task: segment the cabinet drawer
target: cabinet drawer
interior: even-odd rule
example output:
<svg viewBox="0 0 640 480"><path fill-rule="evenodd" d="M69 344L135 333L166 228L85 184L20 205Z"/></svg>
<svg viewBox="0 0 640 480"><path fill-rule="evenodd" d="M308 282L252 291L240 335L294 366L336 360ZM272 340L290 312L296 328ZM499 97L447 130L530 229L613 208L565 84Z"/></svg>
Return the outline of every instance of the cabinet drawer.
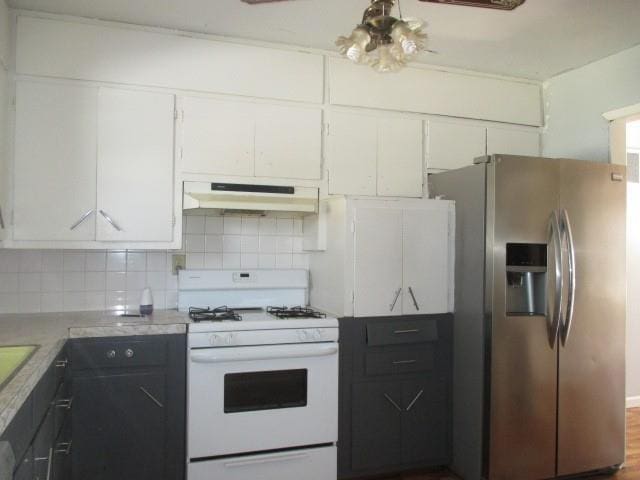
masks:
<svg viewBox="0 0 640 480"><path fill-rule="evenodd" d="M114 340L105 341L97 340L84 340L74 341L71 346L71 362L73 370L140 367L153 366L164 366L167 362L167 345L166 341L154 339L132 339Z"/></svg>
<svg viewBox="0 0 640 480"><path fill-rule="evenodd" d="M367 324L367 345L372 346L418 343L425 342L433 342L438 340L437 320L389 320L391 321L376 322Z"/></svg>
<svg viewBox="0 0 640 480"><path fill-rule="evenodd" d="M429 344L424 346L406 348L402 350L376 353L366 353L366 375L383 375L409 373L430 371L434 369L435 363L435 355L433 347Z"/></svg>

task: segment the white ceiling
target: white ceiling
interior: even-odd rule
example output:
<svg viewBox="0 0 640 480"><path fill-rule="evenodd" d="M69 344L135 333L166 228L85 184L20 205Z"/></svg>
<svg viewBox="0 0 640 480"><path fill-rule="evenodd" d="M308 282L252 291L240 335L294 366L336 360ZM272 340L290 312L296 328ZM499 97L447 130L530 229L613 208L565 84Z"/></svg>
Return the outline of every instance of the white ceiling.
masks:
<svg viewBox="0 0 640 480"><path fill-rule="evenodd" d="M411 0L401 0L404 16L420 17L428 22L429 47L439 54L422 54L421 62L534 79L544 79L631 47L640 44L640 0L530 0L512 12L427 3ZM333 42L338 35L348 33L360 19L370 0L297 0L250 6L238 0L7 0L11 7L207 33L326 49L335 49Z"/></svg>

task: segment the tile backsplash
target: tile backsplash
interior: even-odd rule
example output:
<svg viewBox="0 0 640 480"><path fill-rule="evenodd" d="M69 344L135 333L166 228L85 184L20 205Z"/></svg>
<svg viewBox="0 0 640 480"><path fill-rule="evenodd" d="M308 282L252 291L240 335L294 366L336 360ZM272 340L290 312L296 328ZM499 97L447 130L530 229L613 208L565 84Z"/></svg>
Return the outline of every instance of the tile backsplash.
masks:
<svg viewBox="0 0 640 480"><path fill-rule="evenodd" d="M186 253L187 269L288 268L308 268L308 255L302 252L302 219L282 216L220 216L210 214L184 216L183 251L96 250L0 250L0 313L23 313L92 310L109 310L138 309L141 290L147 286L153 291L155 309L177 308L177 276L171 272L173 254Z"/></svg>

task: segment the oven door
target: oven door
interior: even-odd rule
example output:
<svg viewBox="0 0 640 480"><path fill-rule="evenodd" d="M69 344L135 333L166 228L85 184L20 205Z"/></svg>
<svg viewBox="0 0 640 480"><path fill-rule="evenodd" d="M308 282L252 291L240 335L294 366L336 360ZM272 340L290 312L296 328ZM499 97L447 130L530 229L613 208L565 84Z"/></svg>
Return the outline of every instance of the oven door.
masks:
<svg viewBox="0 0 640 480"><path fill-rule="evenodd" d="M258 452L277 449L333 443L337 441L338 393L338 343L308 343L300 344L194 349L190 349L189 374L188 448L190 460L246 452Z"/></svg>

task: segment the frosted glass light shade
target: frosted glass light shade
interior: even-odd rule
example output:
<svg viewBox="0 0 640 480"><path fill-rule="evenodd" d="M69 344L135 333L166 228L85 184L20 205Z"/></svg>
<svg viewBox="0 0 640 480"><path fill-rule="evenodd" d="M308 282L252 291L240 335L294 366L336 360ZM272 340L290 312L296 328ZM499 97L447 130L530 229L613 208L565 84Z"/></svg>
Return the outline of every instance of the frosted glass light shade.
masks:
<svg viewBox="0 0 640 480"><path fill-rule="evenodd" d="M357 27L349 37L340 36L336 41L336 45L341 53L355 63L368 63L369 59L366 49L371 40L371 37L365 28Z"/></svg>

